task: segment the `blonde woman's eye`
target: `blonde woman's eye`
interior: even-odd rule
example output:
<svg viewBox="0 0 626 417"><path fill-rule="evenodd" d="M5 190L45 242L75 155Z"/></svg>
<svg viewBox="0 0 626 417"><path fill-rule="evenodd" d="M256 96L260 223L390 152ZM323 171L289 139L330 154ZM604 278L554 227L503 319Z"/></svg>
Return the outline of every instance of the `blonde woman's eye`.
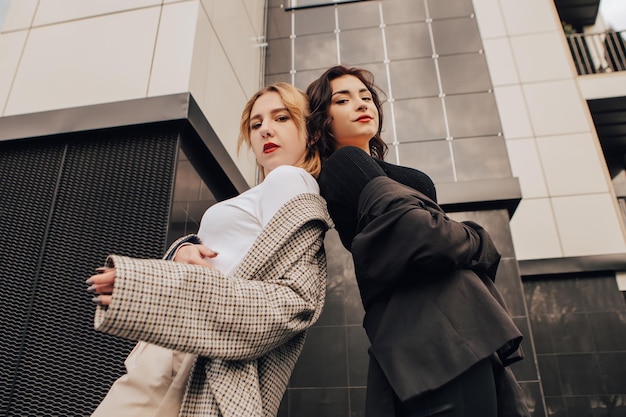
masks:
<svg viewBox="0 0 626 417"><path fill-rule="evenodd" d="M250 129L253 130L254 130L258 129L261 125L261 123L254 123L250 125Z"/></svg>
<svg viewBox="0 0 626 417"><path fill-rule="evenodd" d="M289 120L289 116L285 115L281 115L277 117L277 121L283 122Z"/></svg>

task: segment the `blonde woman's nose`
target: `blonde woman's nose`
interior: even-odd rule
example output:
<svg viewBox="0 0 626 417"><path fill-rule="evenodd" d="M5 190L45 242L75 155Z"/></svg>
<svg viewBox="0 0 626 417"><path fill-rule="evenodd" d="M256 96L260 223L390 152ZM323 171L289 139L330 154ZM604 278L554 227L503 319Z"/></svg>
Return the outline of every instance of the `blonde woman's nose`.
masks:
<svg viewBox="0 0 626 417"><path fill-rule="evenodd" d="M260 129L261 137L264 138L271 137L273 134L272 130L267 125L263 124Z"/></svg>

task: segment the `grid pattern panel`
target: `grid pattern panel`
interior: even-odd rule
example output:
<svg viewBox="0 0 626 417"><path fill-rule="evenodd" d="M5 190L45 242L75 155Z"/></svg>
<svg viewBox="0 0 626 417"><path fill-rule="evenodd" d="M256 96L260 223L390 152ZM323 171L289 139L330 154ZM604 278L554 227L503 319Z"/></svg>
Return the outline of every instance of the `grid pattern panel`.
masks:
<svg viewBox="0 0 626 417"><path fill-rule="evenodd" d="M55 184L63 154L63 146L55 145L42 145L36 149L28 144L17 145L5 142L0 149L0 229L0 284L3 288L0 292L0 352L0 412L7 410L11 398L13 385L19 362L23 333L28 318L27 309L31 302L32 290L37 275L36 271L39 259L39 248L45 232L49 208L54 194Z"/></svg>
<svg viewBox="0 0 626 417"><path fill-rule="evenodd" d="M74 136L66 141L66 153L59 176L59 185L54 199L48 202L50 222L40 249L41 264L35 267L36 282L31 291L32 305L14 305L12 311L2 313L18 317L27 314L19 358L19 363L6 416L81 416L90 414L105 394L109 386L123 371L123 360L132 347L133 342L97 333L93 329L93 306L84 281L109 253L140 257L160 257L163 251L168 225L174 168L178 143L178 134L161 126L107 131ZM13 276L15 280L28 281L28 275ZM17 348L13 345L1 347L3 351ZM28 258L29 253L21 253L22 258Z"/></svg>

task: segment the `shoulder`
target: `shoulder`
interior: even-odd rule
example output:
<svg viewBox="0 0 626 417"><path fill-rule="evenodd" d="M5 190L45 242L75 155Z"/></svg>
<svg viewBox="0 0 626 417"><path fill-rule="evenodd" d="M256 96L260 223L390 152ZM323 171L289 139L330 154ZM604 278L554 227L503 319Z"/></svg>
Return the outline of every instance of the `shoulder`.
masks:
<svg viewBox="0 0 626 417"><path fill-rule="evenodd" d="M390 178L402 184L421 192L436 202L437 198L436 188L432 179L425 173L417 169L409 167L392 164L381 160L375 159L387 175Z"/></svg>
<svg viewBox="0 0 626 417"><path fill-rule="evenodd" d="M314 177L302 168L289 165L284 165L276 168L270 172L262 183L264 188L270 188L275 191L278 190L284 190L285 193L296 195L302 193L310 193L319 194L319 187Z"/></svg>

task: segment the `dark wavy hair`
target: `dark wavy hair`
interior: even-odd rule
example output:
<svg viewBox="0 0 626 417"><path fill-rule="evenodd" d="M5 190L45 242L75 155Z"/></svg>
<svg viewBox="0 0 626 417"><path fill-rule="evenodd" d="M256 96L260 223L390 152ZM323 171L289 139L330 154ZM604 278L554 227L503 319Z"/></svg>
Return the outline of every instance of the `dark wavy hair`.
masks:
<svg viewBox="0 0 626 417"><path fill-rule="evenodd" d="M306 92L309 98L310 116L307 122L307 129L312 143L319 143L322 159L328 158L337 148L337 142L331 131L331 125L332 119L329 115L332 92L330 84L332 80L345 75L350 75L356 77L364 84L371 94L379 115L379 124L377 133L369 141L370 154L374 157L383 160L389 148L381 137L383 118L382 103L379 94L384 97L384 93L375 85L373 73L365 69L348 67L339 65L330 68L308 86Z"/></svg>

